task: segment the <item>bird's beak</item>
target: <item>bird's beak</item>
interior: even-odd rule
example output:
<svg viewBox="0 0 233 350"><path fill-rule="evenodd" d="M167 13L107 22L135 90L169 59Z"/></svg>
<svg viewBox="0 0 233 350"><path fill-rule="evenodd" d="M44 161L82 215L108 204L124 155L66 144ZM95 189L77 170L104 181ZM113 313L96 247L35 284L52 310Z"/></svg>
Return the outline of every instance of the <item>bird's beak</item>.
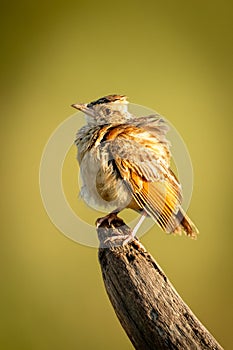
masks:
<svg viewBox="0 0 233 350"><path fill-rule="evenodd" d="M86 106L88 105L85 104L72 104L71 106L74 108L79 110L80 111L81 111L86 114L92 117L94 117L94 113L93 109L92 109Z"/></svg>

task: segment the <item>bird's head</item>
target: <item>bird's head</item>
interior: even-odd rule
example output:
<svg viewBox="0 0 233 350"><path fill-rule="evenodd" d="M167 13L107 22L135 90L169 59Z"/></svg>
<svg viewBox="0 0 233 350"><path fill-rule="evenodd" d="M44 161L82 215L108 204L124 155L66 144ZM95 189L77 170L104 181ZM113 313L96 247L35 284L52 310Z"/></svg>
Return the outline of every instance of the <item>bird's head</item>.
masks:
<svg viewBox="0 0 233 350"><path fill-rule="evenodd" d="M88 124L102 124L116 122L121 122L128 119L129 115L127 107L128 102L126 95L118 95L114 94L112 95L105 96L87 104L73 104L72 107L76 108L84 113Z"/></svg>

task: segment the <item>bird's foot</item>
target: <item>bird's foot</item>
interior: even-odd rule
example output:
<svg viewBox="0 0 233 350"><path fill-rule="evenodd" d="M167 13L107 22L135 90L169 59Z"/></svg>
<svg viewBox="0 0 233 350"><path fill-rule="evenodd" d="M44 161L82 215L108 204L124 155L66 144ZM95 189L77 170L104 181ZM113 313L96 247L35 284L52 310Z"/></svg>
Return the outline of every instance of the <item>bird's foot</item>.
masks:
<svg viewBox="0 0 233 350"><path fill-rule="evenodd" d="M135 238L135 235L134 230L129 229L125 224L123 220L117 216L118 212L113 212L109 214L102 218L97 219L96 224L98 231L100 241L102 241L104 246L106 247L115 246L124 246Z"/></svg>
<svg viewBox="0 0 233 350"><path fill-rule="evenodd" d="M116 235L109 237L105 239L104 244L109 243L113 244L114 245L120 245L124 246L130 242L131 241L135 239L135 236L131 233L127 235Z"/></svg>
<svg viewBox="0 0 233 350"><path fill-rule="evenodd" d="M96 227L99 228L106 220L106 223L110 226L114 220L120 220L122 219L118 218L117 214L118 214L117 212L113 212L101 218L97 219L96 223Z"/></svg>

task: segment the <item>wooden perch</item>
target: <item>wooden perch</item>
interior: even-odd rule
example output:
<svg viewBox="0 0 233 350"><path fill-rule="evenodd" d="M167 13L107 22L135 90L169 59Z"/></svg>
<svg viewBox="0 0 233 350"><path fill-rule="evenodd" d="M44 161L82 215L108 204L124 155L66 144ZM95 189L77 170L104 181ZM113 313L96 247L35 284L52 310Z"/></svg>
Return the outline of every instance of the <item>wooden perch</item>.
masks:
<svg viewBox="0 0 233 350"><path fill-rule="evenodd" d="M137 239L124 246L120 245L116 246L116 241L112 242L109 239L106 243L107 248L99 248L99 261L101 266L104 283L108 295L116 314L128 336L135 348L139 350L179 350L213 349L218 350L223 349L214 338L195 316L177 293L161 269L153 258L145 249ZM98 228L98 235L100 242L100 247L104 245L106 238L119 235L119 244L122 240L121 235L129 235L129 229L121 219L117 218L109 224L105 220Z"/></svg>

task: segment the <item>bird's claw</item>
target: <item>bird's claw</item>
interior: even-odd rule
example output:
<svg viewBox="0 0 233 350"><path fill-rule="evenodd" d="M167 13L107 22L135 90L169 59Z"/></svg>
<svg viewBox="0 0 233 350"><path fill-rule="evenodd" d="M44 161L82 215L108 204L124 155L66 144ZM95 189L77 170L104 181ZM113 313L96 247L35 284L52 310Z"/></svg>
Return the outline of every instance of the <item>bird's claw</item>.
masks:
<svg viewBox="0 0 233 350"><path fill-rule="evenodd" d="M115 245L120 245L124 246L129 243L129 242L135 238L133 235L129 234L130 235L116 235L109 237L104 240L104 244L109 243L113 243L113 244L118 241L122 242L120 243L122 244L117 244Z"/></svg>
<svg viewBox="0 0 233 350"><path fill-rule="evenodd" d="M117 217L117 213L111 213L109 214L104 217L97 219L96 223L96 227L99 228L106 220L109 226L110 226L114 220L115 220L119 217Z"/></svg>

